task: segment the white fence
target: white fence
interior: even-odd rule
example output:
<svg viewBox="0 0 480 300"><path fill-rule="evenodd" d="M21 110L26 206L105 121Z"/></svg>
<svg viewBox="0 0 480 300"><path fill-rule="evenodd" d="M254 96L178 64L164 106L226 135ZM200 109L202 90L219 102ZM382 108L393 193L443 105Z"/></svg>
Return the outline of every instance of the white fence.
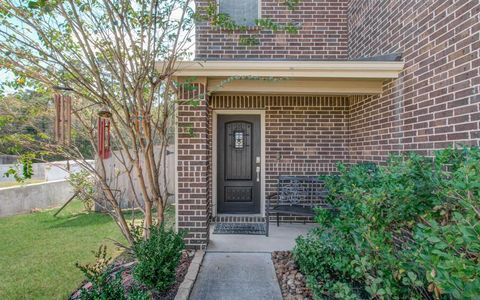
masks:
<svg viewBox="0 0 480 300"><path fill-rule="evenodd" d="M27 213L34 209L43 209L58 206L67 201L73 194L73 189L67 180L56 180L56 181L5 188L0 188L0 217L8 216L23 213Z"/></svg>
<svg viewBox="0 0 480 300"><path fill-rule="evenodd" d="M132 182L130 183L129 177L124 165L122 163L120 151L114 151L109 159L103 160L107 172L110 185L115 193L116 199L120 199L121 207L126 208L136 207L135 200L135 194L140 203L143 205L143 198L137 176L135 176L136 172L134 168L132 168ZM168 151L172 154L167 155L167 164L166 168L167 176L167 183L168 191L172 194L174 193L175 181L175 164L173 150L174 152L174 146L169 146ZM167 200L171 203L174 202L174 195ZM99 167L97 160L97 170ZM158 147L154 150L158 151ZM142 166L143 162L141 162Z"/></svg>
<svg viewBox="0 0 480 300"><path fill-rule="evenodd" d="M63 180L69 177L69 173L75 173L81 170L81 167L77 163L70 161L71 162L63 161L55 161L57 162L39 163L32 163L33 175L32 179L48 181ZM12 177L14 176L7 177L4 175L8 170L12 168L17 170L21 175L22 169L22 165L10 164L4 164L0 166L0 182L12 182L16 180ZM86 162L92 164L94 163L93 159Z"/></svg>
<svg viewBox="0 0 480 300"><path fill-rule="evenodd" d="M20 185L4 188L0 188L0 217L8 216L23 213L27 213L34 209L42 209L54 207L62 204L70 198L73 194L73 189L67 180L69 174L78 172L82 169L79 165L73 162L61 161L56 162L42 163L34 163L32 167L33 171L32 179L44 181L39 183ZM8 177L3 175L12 167L21 173L22 165L8 164L6 165L0 165L0 182L11 182L16 180L12 176ZM87 162L94 164L93 160Z"/></svg>
<svg viewBox="0 0 480 300"><path fill-rule="evenodd" d="M70 162L68 165L66 161L58 161L60 162L42 163L37 163L33 164L33 170L34 174L32 179L44 180L44 183L31 184L6 188L0 188L0 217L29 212L33 209L38 208L42 209L57 206L62 204L70 198L72 194L72 188L66 179L73 172L78 172L81 168L77 164ZM120 200L121 206L125 208L137 206L134 200L136 196L140 203L143 203L143 198L137 176L133 175L131 184L129 178L124 166L119 158L120 152L114 152L112 157L104 161L111 186L117 196ZM167 155L167 183L168 191L173 194L175 185L175 165L173 152L175 147L169 145L168 150L171 154ZM7 165L0 165L0 182L15 181L13 177L5 177L4 174L11 168L15 168L21 173L21 166L17 166L13 164ZM174 201L174 195L167 200L171 203ZM132 171L134 175L137 171ZM94 160L89 162L93 164Z"/></svg>

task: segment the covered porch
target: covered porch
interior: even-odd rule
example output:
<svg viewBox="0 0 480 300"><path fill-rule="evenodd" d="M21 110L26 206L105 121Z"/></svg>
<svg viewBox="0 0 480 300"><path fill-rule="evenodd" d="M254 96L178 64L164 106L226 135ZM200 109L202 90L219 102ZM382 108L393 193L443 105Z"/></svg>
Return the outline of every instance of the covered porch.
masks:
<svg viewBox="0 0 480 300"><path fill-rule="evenodd" d="M316 223L282 223L279 227L275 226L271 227L269 236L261 235L244 235L222 234L213 234L213 225L210 229L210 239L208 244L207 251L212 252L261 252L270 253L274 251L285 251L293 249L295 245L295 240L298 236L307 234L309 230L315 227Z"/></svg>
<svg viewBox="0 0 480 300"><path fill-rule="evenodd" d="M335 172L337 161L349 162L353 160L351 144L355 126L351 108L357 103L382 92L385 82L396 78L403 67L403 62L383 61L293 62L230 62L210 61L206 62L191 62L180 65L176 74L179 82L194 79L195 89L186 89L180 92L180 100L199 99L199 105L189 105L188 101L180 102L177 108L176 157L176 171L177 227L189 231L187 241L190 246L202 248L210 241L209 249L223 249L237 246L252 250L265 251L282 249L276 243L288 245L298 235L306 232L313 225L304 225L305 217L283 215L282 222L302 222L302 224L271 226L271 237L212 235L211 222L239 222L246 223L265 222L266 197L277 190L278 176L315 176Z"/></svg>

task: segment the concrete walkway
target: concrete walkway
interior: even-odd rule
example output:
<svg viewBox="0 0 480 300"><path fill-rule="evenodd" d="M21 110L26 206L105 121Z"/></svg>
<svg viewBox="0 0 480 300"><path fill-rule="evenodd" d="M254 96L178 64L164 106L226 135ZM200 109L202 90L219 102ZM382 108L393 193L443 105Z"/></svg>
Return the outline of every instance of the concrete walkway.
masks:
<svg viewBox="0 0 480 300"><path fill-rule="evenodd" d="M271 254L267 253L224 253L206 252L201 268L189 299L192 300L219 300L252 299L263 299L282 300L282 295L276 277L274 268L271 259Z"/></svg>
<svg viewBox="0 0 480 300"><path fill-rule="evenodd" d="M210 241L196 281L189 299L194 300L217 300L269 299L274 300L282 298L271 257L271 252L279 250L292 250L295 244L295 239L300 235L305 235L315 224L281 224L279 228L275 225L271 226L270 237L258 235L231 235L210 233Z"/></svg>

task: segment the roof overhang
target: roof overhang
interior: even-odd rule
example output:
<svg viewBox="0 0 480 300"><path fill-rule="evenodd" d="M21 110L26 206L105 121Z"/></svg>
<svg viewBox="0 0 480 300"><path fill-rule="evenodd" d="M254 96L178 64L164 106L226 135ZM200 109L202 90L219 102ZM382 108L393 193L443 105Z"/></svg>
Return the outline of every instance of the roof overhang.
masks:
<svg viewBox="0 0 480 300"><path fill-rule="evenodd" d="M404 67L404 63L396 61L187 61L177 63L174 75L180 80L188 78L197 78L203 80L207 83L207 91L215 93L251 93L300 94L381 94L384 81L397 78ZM163 64L159 63L157 67L162 70Z"/></svg>

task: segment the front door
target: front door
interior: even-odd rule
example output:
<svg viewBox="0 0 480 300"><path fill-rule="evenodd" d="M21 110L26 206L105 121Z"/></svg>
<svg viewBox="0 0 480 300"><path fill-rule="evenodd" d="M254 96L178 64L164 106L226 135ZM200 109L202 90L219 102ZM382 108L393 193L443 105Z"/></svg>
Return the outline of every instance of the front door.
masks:
<svg viewBox="0 0 480 300"><path fill-rule="evenodd" d="M231 214L260 213L260 191L261 141L260 116L256 115L218 115L217 157L217 195L218 213Z"/></svg>

